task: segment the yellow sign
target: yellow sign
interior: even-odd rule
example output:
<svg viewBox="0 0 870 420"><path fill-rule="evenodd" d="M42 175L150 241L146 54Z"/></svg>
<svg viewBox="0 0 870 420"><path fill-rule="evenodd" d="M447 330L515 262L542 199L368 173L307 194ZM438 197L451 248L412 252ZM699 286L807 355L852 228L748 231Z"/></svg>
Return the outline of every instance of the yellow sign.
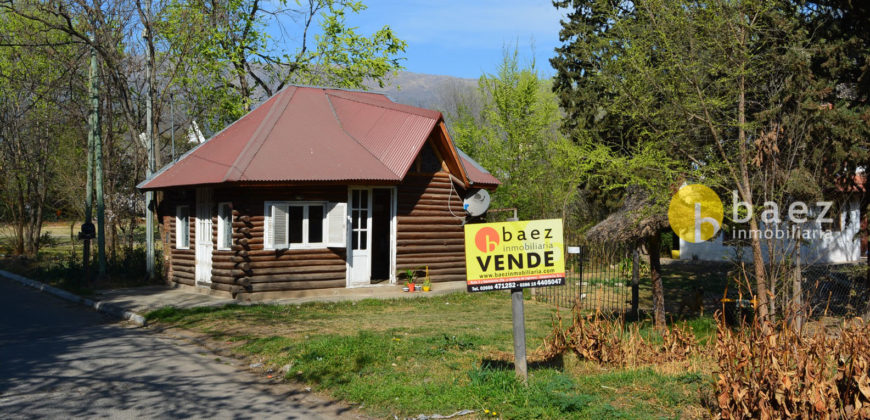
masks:
<svg viewBox="0 0 870 420"><path fill-rule="evenodd" d="M476 224L465 225L465 243L467 286L470 292L562 285L565 281L565 260L562 223L561 219L540 220Z"/></svg>
<svg viewBox="0 0 870 420"><path fill-rule="evenodd" d="M668 220L675 233L682 239L691 243L699 243L713 238L721 228L723 217L723 205L717 194L709 188L699 183L682 187L672 198L668 211Z"/></svg>

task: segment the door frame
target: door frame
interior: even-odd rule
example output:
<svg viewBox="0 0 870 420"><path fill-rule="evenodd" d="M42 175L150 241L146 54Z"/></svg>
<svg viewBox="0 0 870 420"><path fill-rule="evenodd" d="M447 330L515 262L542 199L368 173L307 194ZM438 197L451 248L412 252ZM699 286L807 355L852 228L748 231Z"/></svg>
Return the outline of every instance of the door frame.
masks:
<svg viewBox="0 0 870 420"><path fill-rule="evenodd" d="M389 254L389 278L387 282L388 285L395 285L397 282L396 270L397 250L397 215L398 193L396 186L365 186L349 185L347 194L346 237L346 288L371 287L371 261L372 257L370 251L368 256L369 260L369 284L352 284L353 235L352 220L352 197L353 191L357 190L366 191L368 195L368 225L369 233L367 236L367 249L371 251L372 233L372 221L373 189L385 189L390 190L390 201L389 205L390 213L389 218L390 222L389 233L390 237Z"/></svg>

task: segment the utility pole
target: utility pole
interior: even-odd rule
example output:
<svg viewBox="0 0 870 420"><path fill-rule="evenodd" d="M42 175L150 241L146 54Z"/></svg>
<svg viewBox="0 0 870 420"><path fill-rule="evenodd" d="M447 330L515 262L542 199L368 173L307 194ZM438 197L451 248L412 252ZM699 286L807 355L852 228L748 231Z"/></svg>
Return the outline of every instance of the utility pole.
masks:
<svg viewBox="0 0 870 420"><path fill-rule="evenodd" d="M146 176L150 176L155 170L155 157L153 115L154 77L153 54L154 55L151 30L151 0L145 0L145 16L143 37L146 42L146 67L148 86L145 92L146 98L146 128L148 161L146 171ZM150 280L154 280L156 276L155 268L154 231L154 216L153 212L154 200L154 191L146 191L145 197L146 213L146 270Z"/></svg>
<svg viewBox="0 0 870 420"><path fill-rule="evenodd" d="M95 88L95 82L96 76L94 63L96 59L96 52L92 45L91 50L91 65L89 69L89 93L92 99L90 113L88 119L89 126L87 152L86 189L85 212L85 219L78 237L84 240L83 247L83 266L86 284L90 282L90 254L91 232L93 231L92 214L93 198L94 158L94 145L95 141L94 137L95 113L92 105ZM93 35L90 41L94 41Z"/></svg>

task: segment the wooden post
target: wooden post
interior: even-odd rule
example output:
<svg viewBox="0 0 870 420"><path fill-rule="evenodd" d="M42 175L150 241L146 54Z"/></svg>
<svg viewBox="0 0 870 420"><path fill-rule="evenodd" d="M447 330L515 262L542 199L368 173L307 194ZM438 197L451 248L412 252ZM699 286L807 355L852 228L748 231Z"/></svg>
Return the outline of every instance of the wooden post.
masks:
<svg viewBox="0 0 870 420"><path fill-rule="evenodd" d="M523 290L520 288L511 289L511 299L513 326L513 335L515 358L515 370L518 377L526 384L528 379L527 370L525 333L524 322L524 313Z"/></svg>
<svg viewBox="0 0 870 420"><path fill-rule="evenodd" d="M639 253L637 248L635 247L632 253L632 287L631 291L632 295L631 300L631 314L635 317L634 320L639 320L639 286L640 266Z"/></svg>

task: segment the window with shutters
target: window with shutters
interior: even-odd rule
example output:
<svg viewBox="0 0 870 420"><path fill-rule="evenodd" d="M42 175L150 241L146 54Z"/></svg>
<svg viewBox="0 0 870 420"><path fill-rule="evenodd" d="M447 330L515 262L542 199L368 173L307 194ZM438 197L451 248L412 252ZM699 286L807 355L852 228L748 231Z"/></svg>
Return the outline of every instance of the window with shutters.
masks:
<svg viewBox="0 0 870 420"><path fill-rule="evenodd" d="M344 247L344 214L344 203L310 202L278 201L265 202L264 210L265 220L265 236L264 241L265 249L302 249L336 247Z"/></svg>
<svg viewBox="0 0 870 420"><path fill-rule="evenodd" d="M189 207L187 206L176 206L176 223L175 227L176 249L189 249L190 243Z"/></svg>
<svg viewBox="0 0 870 420"><path fill-rule="evenodd" d="M232 204L228 202L223 202L218 204L218 237L217 250L227 250L231 249L232 243L232 225L233 221L232 212Z"/></svg>

